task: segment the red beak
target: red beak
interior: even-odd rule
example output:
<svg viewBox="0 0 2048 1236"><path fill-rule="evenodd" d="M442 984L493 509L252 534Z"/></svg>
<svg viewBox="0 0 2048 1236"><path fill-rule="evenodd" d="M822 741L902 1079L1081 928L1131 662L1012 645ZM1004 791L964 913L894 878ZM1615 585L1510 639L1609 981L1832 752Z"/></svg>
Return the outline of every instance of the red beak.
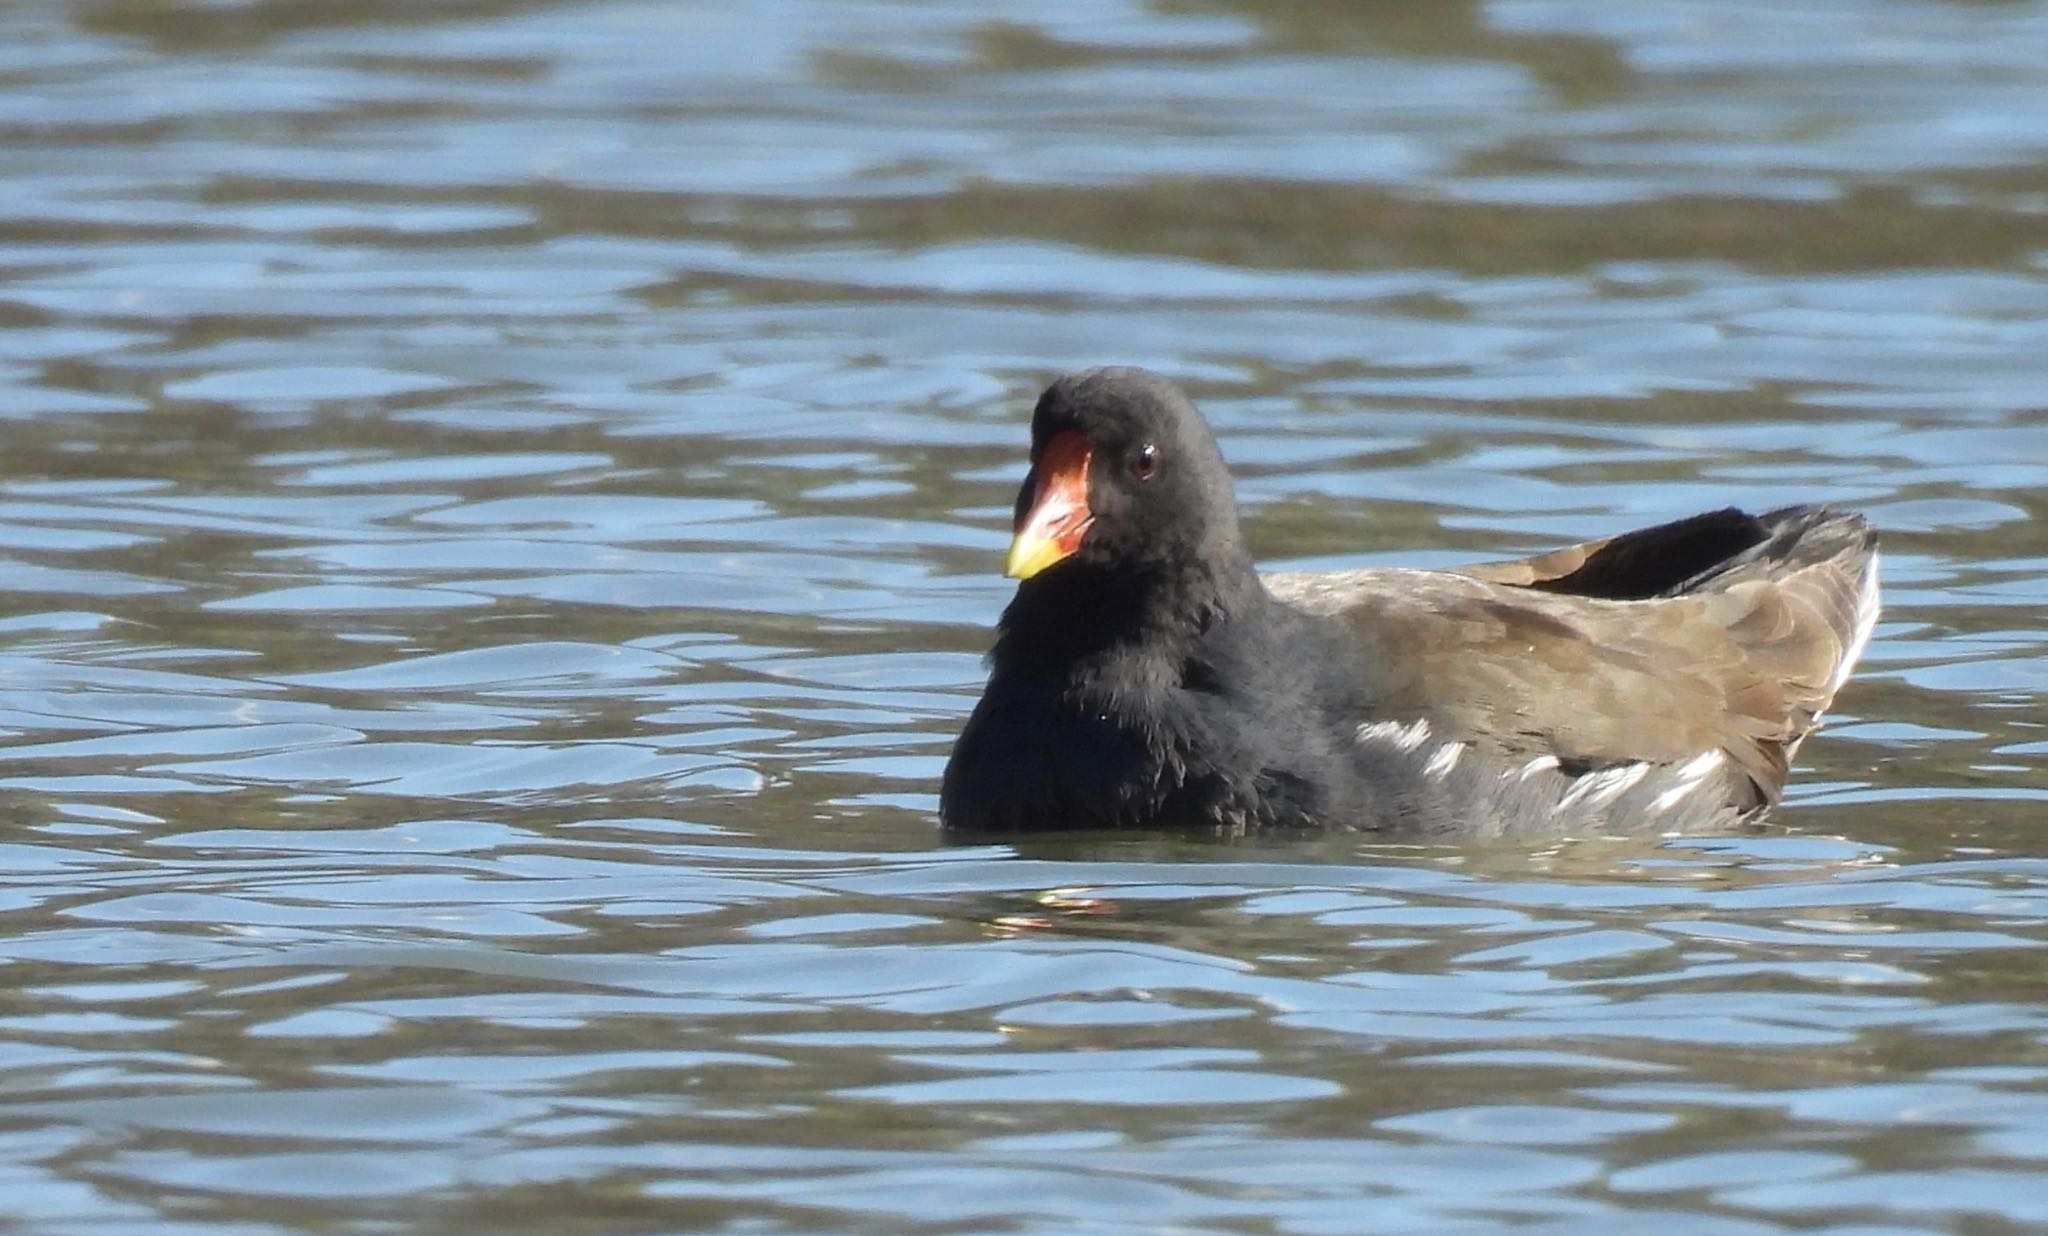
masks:
<svg viewBox="0 0 2048 1236"><path fill-rule="evenodd" d="M1035 487L1030 507L1019 521L1005 564L1005 574L1025 581L1077 551L1092 521L1087 498L1091 448L1085 434L1071 429L1055 433L1047 442L1034 469Z"/></svg>

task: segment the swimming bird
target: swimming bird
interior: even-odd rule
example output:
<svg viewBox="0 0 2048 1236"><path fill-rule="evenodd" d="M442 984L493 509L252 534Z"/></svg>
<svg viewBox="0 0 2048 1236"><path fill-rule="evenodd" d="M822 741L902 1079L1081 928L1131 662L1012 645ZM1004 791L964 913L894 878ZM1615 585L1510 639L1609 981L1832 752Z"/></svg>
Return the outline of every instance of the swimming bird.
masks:
<svg viewBox="0 0 2048 1236"><path fill-rule="evenodd" d="M1793 506L1754 515L1728 508L1519 560L1440 570L1378 569L1260 575L1245 546L1228 470L1206 422L1173 383L1144 369L1111 367L1069 373L1048 386L1032 413L1030 467L1019 493L1006 572L1020 582L997 627L987 684L945 766L941 822L953 834L1104 828L1175 829L1231 836L1268 830L1341 829L1472 838L1697 831L1753 818L1779 798L1794 754L1848 677L1879 615L1876 534L1862 517L1823 506Z"/></svg>

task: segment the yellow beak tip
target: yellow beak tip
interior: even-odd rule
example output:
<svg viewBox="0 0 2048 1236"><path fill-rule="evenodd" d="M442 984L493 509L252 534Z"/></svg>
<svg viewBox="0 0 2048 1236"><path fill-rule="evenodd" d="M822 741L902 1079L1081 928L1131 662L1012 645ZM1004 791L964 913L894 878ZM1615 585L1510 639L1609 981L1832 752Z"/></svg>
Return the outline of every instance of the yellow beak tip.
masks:
<svg viewBox="0 0 2048 1236"><path fill-rule="evenodd" d="M1020 581L1028 580L1066 556L1055 543L1048 539L1020 535L1012 543L1004 563L1004 575Z"/></svg>

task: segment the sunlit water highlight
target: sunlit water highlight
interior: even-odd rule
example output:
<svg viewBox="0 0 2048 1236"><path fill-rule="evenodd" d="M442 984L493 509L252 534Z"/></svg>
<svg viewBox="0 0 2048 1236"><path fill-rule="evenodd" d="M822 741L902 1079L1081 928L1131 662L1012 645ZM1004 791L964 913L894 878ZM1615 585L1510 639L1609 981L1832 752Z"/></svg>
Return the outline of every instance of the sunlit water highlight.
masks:
<svg viewBox="0 0 2048 1236"><path fill-rule="evenodd" d="M2043 849L2048 318L2048 4L1054 4L1007 16L951 4L156 4L23 0L0 11L0 959L0 1212L33 1232L539 1231L2018 1232L2048 1226L2048 872ZM1867 510L1886 533L1887 620L1772 828L1732 837L1491 849L1109 837L947 848L932 821L937 770L978 685L1030 397L1052 372L1100 360L1152 365L1186 382L1219 430L1262 558L1295 566L1446 563L1521 552L1720 505L1831 501Z"/></svg>

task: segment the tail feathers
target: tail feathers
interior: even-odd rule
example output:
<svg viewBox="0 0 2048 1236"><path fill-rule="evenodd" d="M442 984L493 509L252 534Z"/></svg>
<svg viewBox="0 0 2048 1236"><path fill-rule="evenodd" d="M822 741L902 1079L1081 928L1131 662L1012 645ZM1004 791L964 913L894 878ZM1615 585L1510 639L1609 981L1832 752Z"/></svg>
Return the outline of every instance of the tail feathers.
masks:
<svg viewBox="0 0 2048 1236"><path fill-rule="evenodd" d="M1765 541L1687 584L1684 591L1697 595L1763 677L1782 685L1789 731L1784 738L1787 759L1815 726L1849 676L1867 645L1880 611L1876 534L1861 517L1820 507L1797 507L1769 513L1759 518L1771 530Z"/></svg>
<svg viewBox="0 0 2048 1236"><path fill-rule="evenodd" d="M1855 563L1875 550L1875 534L1860 516L1822 505L1782 507L1759 516L1728 508L1557 550L1534 558L1477 564L1459 569L1459 573L1497 583L1526 587L1546 592L1610 600L1643 600L1697 593L1751 579L1778 578L1822 562L1838 561L1853 572Z"/></svg>
<svg viewBox="0 0 2048 1236"><path fill-rule="evenodd" d="M1829 566L1847 578L1861 579L1865 562L1875 556L1877 536L1863 516L1821 505L1801 505L1773 510L1751 520L1759 537L1747 546L1668 588L1663 595L1676 596L1728 587L1744 581L1762 579L1787 579L1811 568Z"/></svg>

